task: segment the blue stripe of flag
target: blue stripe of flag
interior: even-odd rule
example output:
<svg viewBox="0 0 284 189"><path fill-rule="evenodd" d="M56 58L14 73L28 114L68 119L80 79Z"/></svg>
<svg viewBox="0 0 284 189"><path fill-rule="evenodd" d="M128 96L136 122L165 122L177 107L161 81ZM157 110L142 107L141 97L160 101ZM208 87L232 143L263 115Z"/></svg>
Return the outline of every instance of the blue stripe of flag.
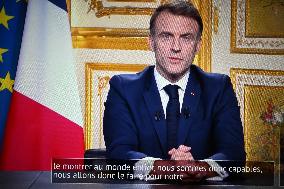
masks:
<svg viewBox="0 0 284 189"><path fill-rule="evenodd" d="M0 78L3 80L9 71L12 80L16 79L15 78L16 72L20 49L22 38L23 31L26 12L27 4L25 0L18 1L14 0L0 0L0 12L4 7L6 15L15 17L7 21L9 30L2 24L0 24L0 36L1 34L0 43L0 48L4 49L8 49L8 51L2 54L3 62L0 62ZM5 127L7 116L9 110L9 106L12 94L8 89L0 90L0 147L1 149L3 140ZM0 85L1 87L1 82Z"/></svg>

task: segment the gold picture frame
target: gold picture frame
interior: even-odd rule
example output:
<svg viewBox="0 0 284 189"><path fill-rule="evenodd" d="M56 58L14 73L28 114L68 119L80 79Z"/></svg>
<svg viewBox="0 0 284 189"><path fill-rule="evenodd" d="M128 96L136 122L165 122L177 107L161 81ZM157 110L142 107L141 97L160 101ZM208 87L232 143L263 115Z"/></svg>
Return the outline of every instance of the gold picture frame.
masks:
<svg viewBox="0 0 284 189"><path fill-rule="evenodd" d="M125 64L103 63L86 63L85 66L85 119L84 132L85 150L89 149L100 148L105 148L104 143L102 130L103 128L102 122L104 107L104 102L106 99L109 87L109 81L112 76L116 74L127 73L135 73L143 70L148 65L144 64Z"/></svg>
<svg viewBox="0 0 284 189"><path fill-rule="evenodd" d="M250 54L248 53L261 54L273 54L278 55L284 54L284 38L281 32L267 32L267 29L263 30L267 26L260 26L259 23L268 25L267 24L268 21L263 22L262 17L258 16L260 18L255 18L258 14L263 14L263 8L259 7L260 3L257 3L253 0L231 0L231 52L234 53L243 53ZM274 20L272 25L277 25L277 23L282 23L281 19L279 20ZM256 7L251 5L252 2L259 5ZM257 8L261 13L255 13ZM272 16L271 18L267 18L267 20L273 20ZM281 30L282 25L277 31ZM266 15L269 17L269 14ZM251 18L254 17L254 19Z"/></svg>
<svg viewBox="0 0 284 189"><path fill-rule="evenodd" d="M149 50L148 43L148 38L149 32L148 28L121 28L99 27L90 27L86 26L86 27L71 27L73 46L75 48L84 48L103 49L138 50ZM211 72L211 54L212 44L211 40L212 36L212 30L211 25L212 21L212 12L211 8L212 4L212 0L193 0L193 2L199 10L201 15L203 19L204 29L203 28L202 46L199 53L196 57L195 63L203 69L204 71ZM131 15L142 14L135 9L131 11L128 6L127 9L119 8L118 12L120 12L119 14ZM72 26L72 17L71 0L67 0L68 7L70 20ZM142 13L144 13L150 17L152 13L153 9L150 10L143 8ZM167 0L163 0L159 1L154 1L162 3ZM95 2L94 0L90 1ZM111 9L112 11L115 9Z"/></svg>
<svg viewBox="0 0 284 189"><path fill-rule="evenodd" d="M254 145L252 140L257 137L261 138L262 133L266 132L263 125L263 121L261 117L264 112L267 111L267 107L265 103L267 103L267 99L274 99L276 100L275 104L279 103L284 101L283 93L277 93L277 98L272 98L274 94L270 92L277 88L283 89L284 85L284 71L280 70L247 69L237 68L230 68L230 74L231 80L237 97L240 108L241 119L243 124L244 131L245 137L245 146L247 153L247 160L257 161L258 160L263 160L264 153L268 153L268 149L272 146L267 145L265 149L263 150ZM279 132L272 133L268 128L267 132L271 135L275 134L274 139L265 142L270 142L271 144L275 144L275 141L279 142ZM274 161L279 162L281 157L276 156L278 152L281 154L278 150L279 144L277 144L276 151L277 151L274 155ZM267 160L273 160L272 156L268 156ZM258 131L256 130L255 126L262 129ZM284 136L281 135L280 137L282 140ZM278 174L278 165L276 171ZM280 148L282 144L283 145L280 141ZM260 144L259 140L257 144ZM278 98L282 100L277 100ZM283 129L281 131L283 134Z"/></svg>

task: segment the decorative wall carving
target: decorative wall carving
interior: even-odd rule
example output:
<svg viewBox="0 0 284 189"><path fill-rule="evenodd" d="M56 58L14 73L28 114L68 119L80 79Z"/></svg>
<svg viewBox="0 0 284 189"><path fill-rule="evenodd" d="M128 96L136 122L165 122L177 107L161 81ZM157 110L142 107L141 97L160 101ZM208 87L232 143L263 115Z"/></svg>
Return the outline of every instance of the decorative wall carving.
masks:
<svg viewBox="0 0 284 189"><path fill-rule="evenodd" d="M84 129L85 143L85 149L105 148L105 145L103 137L103 121L104 103L106 100L109 89L109 81L112 76L116 74L127 73L135 73L140 71L144 69L147 65L137 64L120 64L104 63L106 64L98 63L86 63L85 70L85 103L85 125Z"/></svg>

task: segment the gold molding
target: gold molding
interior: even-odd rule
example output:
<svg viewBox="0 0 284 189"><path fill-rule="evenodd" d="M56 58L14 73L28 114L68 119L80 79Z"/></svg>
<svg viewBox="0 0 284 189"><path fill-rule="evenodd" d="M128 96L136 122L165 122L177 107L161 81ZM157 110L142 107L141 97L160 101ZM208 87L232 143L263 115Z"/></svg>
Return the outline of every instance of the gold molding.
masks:
<svg viewBox="0 0 284 189"><path fill-rule="evenodd" d="M238 0L231 0L231 32L230 51L233 53L253 54L265 54L276 55L280 55L284 54L284 49L269 49L251 48L240 48L236 46L236 43L240 41L240 39L237 40L237 6ZM282 45L284 44L280 42L282 41L273 41L269 43L270 42L264 41L259 41L253 40L250 42L246 42L250 45L263 45L268 44L266 45L275 46Z"/></svg>
<svg viewBox="0 0 284 189"><path fill-rule="evenodd" d="M89 4L89 8L88 12L92 10L94 11L97 9L96 14L95 12L96 17L100 18L101 17L113 15L152 15L154 8L150 8L130 7L104 7L103 2L104 1L95 0L91 0L91 1ZM157 2L154 0L107 0L110 2L146 2L144 3L151 2ZM161 0L161 4L165 3L167 1L165 0Z"/></svg>
<svg viewBox="0 0 284 189"><path fill-rule="evenodd" d="M214 30L213 30L216 35L218 33L219 21L219 16L220 12L218 7L214 7L213 16L214 14L213 19L213 26Z"/></svg>
<svg viewBox="0 0 284 189"><path fill-rule="evenodd" d="M71 28L72 36L73 48L82 48L105 49L109 49L132 50L149 50L148 41L148 37L149 33L148 30L138 29L129 29L117 28L113 29L103 28L81 28L77 27L75 28Z"/></svg>
<svg viewBox="0 0 284 189"><path fill-rule="evenodd" d="M237 75L241 74L244 75L263 75L280 76L284 76L284 71L280 70L272 70L256 69L251 69L235 68L231 68L230 71L230 76L232 84L234 89L236 89L236 79Z"/></svg>
<svg viewBox="0 0 284 189"><path fill-rule="evenodd" d="M71 30L72 36L83 36L88 37L88 36L107 37L147 37L149 34L149 30L147 29L133 29L119 28L115 28L109 29L111 28L106 28L100 27L102 28L83 27L72 27Z"/></svg>
<svg viewBox="0 0 284 189"><path fill-rule="evenodd" d="M108 0L106 1L113 2L156 2L156 0Z"/></svg>
<svg viewBox="0 0 284 189"><path fill-rule="evenodd" d="M153 8L149 8L131 7L105 7L103 6L103 2L101 1L92 0L90 6L89 11L91 10L95 11L96 8L97 10L96 14L95 12L96 17L100 18L101 17L113 15L150 15L153 13L154 9Z"/></svg>
<svg viewBox="0 0 284 189"><path fill-rule="evenodd" d="M214 2L213 0L212 5L213 13L212 11L213 17L213 30L215 34L219 34L218 33L220 22L220 18L222 5L221 4L221 0L217 0Z"/></svg>
<svg viewBox="0 0 284 189"><path fill-rule="evenodd" d="M201 15L203 20L203 26L204 24L203 30L202 41L202 45L200 51L198 55L197 65L207 72L211 72L211 66L212 46L212 25L211 27L212 19L212 0L198 0L196 4L199 9Z"/></svg>
<svg viewBox="0 0 284 189"><path fill-rule="evenodd" d="M93 93L94 89L93 87L94 85L93 80L95 71L120 71L137 72L142 70L149 65L143 64L124 64L102 63L86 63L85 66L85 117L84 132L85 150L93 148L93 126L92 126L94 114L93 116L93 99L95 95ZM99 123L100 121L99 130L99 141L101 144L102 140L102 119L101 121L102 115L102 107L103 105L101 97L100 99L100 118ZM98 78L100 79L104 79L103 84L99 89L98 94L102 94L102 89L104 88L106 83L111 78L109 77L105 78Z"/></svg>
<svg viewBox="0 0 284 189"><path fill-rule="evenodd" d="M72 35L73 48L82 48L105 49L144 50L149 50L148 45L148 41L149 29L136 29L114 28L93 28L71 27ZM204 71L211 72L211 64L212 42L212 29L211 25L212 21L212 0L197 0L192 1L199 10L203 20L204 28L203 27L202 45L199 54L197 55L195 63L203 69ZM69 1L68 6L70 7L70 0L66 0ZM164 3L167 1L163 0L160 2Z"/></svg>
<svg viewBox="0 0 284 189"><path fill-rule="evenodd" d="M75 48L83 48L104 49L115 49L126 50L124 49L131 50L149 50L148 43L148 38L146 37L111 37L87 36L72 36L73 46Z"/></svg>

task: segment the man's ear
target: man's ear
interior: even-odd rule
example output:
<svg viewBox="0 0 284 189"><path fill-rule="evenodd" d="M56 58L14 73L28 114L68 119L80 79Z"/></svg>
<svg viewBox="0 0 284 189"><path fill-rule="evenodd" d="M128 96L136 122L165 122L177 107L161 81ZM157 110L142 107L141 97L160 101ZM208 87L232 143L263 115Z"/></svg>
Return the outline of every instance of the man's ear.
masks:
<svg viewBox="0 0 284 189"><path fill-rule="evenodd" d="M148 46L151 51L154 51L154 41L152 40L154 40L151 34L150 36L149 34L148 39Z"/></svg>
<svg viewBox="0 0 284 189"><path fill-rule="evenodd" d="M200 51L202 44L202 39L200 38L196 46L195 54L196 52L196 54Z"/></svg>

